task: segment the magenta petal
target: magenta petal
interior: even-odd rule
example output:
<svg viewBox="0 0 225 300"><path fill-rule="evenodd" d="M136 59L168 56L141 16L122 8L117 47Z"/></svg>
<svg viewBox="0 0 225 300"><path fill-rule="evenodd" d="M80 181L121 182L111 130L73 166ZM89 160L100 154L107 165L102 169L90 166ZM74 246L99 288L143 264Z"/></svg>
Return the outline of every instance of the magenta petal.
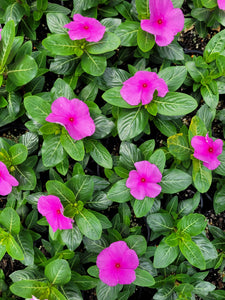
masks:
<svg viewBox="0 0 225 300"><path fill-rule="evenodd" d="M135 271L130 269L121 269L118 273L118 283L121 284L130 284L134 281L135 281L136 278Z"/></svg>
<svg viewBox="0 0 225 300"><path fill-rule="evenodd" d="M218 139L213 142L215 150L214 152L216 156L217 154L217 156L221 154L223 150L223 141L220 139Z"/></svg>
<svg viewBox="0 0 225 300"><path fill-rule="evenodd" d="M217 0L217 2L219 9L224 10L225 10L225 0Z"/></svg>
<svg viewBox="0 0 225 300"><path fill-rule="evenodd" d="M215 159L208 163L209 162L203 162L203 165L210 170L213 170L217 168L221 163L216 157Z"/></svg>
<svg viewBox="0 0 225 300"><path fill-rule="evenodd" d="M62 230L71 229L73 228L73 224L71 224L75 221L73 219L66 217L63 215L61 214L57 216L58 218L58 228Z"/></svg>
<svg viewBox="0 0 225 300"><path fill-rule="evenodd" d="M19 184L19 182L11 175L9 174L5 176L5 178L9 184L11 184L13 186L18 186Z"/></svg>
<svg viewBox="0 0 225 300"><path fill-rule="evenodd" d="M0 195L5 196L11 193L12 189L12 186L6 181L2 178L0 178Z"/></svg>
<svg viewBox="0 0 225 300"><path fill-rule="evenodd" d="M100 269L99 274L99 276L100 280L109 286L116 286L119 282L117 274L114 270L108 269Z"/></svg>
<svg viewBox="0 0 225 300"><path fill-rule="evenodd" d="M146 193L145 188L143 188L141 184L139 185L135 186L137 187L132 187L130 190L131 195L136 199L138 200L142 200L146 197Z"/></svg>
<svg viewBox="0 0 225 300"><path fill-rule="evenodd" d="M153 183L149 182L151 183L146 183L146 195L151 198L155 198L156 197L161 193L162 187L159 185L155 183Z"/></svg>
<svg viewBox="0 0 225 300"><path fill-rule="evenodd" d="M163 15L171 12L172 9L173 11L173 4L171 0L150 0L149 3L149 5L150 13L156 15Z"/></svg>
<svg viewBox="0 0 225 300"><path fill-rule="evenodd" d="M75 40L85 39L89 42L96 42L100 41L103 37L105 32L105 26L104 26L97 20L93 18L85 17L79 14L75 14L73 17L73 21L65 25L64 27L69 29L68 33L70 38L70 39Z"/></svg>
<svg viewBox="0 0 225 300"><path fill-rule="evenodd" d="M48 195L50 196L41 196L38 201L37 207L39 212L44 216L46 216L50 212L58 210L61 210L63 207L59 198L53 195Z"/></svg>
<svg viewBox="0 0 225 300"><path fill-rule="evenodd" d="M156 35L155 38L155 42L156 42L158 46L163 47L168 45L173 42L174 37L175 36L171 35L167 34L169 35Z"/></svg>
<svg viewBox="0 0 225 300"><path fill-rule="evenodd" d="M128 104L133 105L138 105L140 103L141 99L141 91L136 84L133 85L127 84L125 85L124 85L120 91L120 93L122 97Z"/></svg>
<svg viewBox="0 0 225 300"><path fill-rule="evenodd" d="M155 164L152 164L148 161L139 161L141 162L137 162L134 164L140 177L143 177L151 182L160 182L162 178L162 175L158 168Z"/></svg>
<svg viewBox="0 0 225 300"><path fill-rule="evenodd" d="M139 263L139 260L137 255L135 251L131 249L128 248L128 250L126 250L125 255L124 254L122 262L121 264L122 268L127 269L134 269L134 270L138 267Z"/></svg>
<svg viewBox="0 0 225 300"><path fill-rule="evenodd" d="M86 103L78 99L74 99L70 100L64 97L60 97L53 102L51 107L52 111L47 117L46 121L50 122L57 123L65 127L71 137L76 140L79 140L92 135L95 131L95 125L93 120L90 116L89 109Z"/></svg>
<svg viewBox="0 0 225 300"><path fill-rule="evenodd" d="M133 170L129 172L129 176L127 180L126 181L126 187L128 188L132 188L134 186L138 185L140 181L141 178L137 171Z"/></svg>
<svg viewBox="0 0 225 300"><path fill-rule="evenodd" d="M177 8L176 8L171 11L167 20L167 25L170 29L170 31L174 33L175 36L178 32L179 32L183 30L184 24L184 16L181 10Z"/></svg>
<svg viewBox="0 0 225 300"><path fill-rule="evenodd" d="M135 251L130 249L124 241L118 241L113 243L109 247L105 249L100 252L97 258L96 264L99 269L99 276L101 281L110 286L115 286L119 283L120 284L130 284L136 279L134 270L138 267L139 261L137 255Z"/></svg>

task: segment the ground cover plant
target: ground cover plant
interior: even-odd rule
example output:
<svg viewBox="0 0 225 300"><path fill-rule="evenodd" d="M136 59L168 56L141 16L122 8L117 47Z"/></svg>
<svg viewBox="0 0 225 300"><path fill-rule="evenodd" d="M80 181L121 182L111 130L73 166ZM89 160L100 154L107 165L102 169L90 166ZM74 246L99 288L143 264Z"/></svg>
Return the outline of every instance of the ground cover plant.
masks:
<svg viewBox="0 0 225 300"><path fill-rule="evenodd" d="M225 148L224 144L225 130L225 39L225 0L78 0L36 0L0 0L0 201L0 299L67 300L186 299L225 299L225 224ZM188 48L183 44L190 31L201 40L201 49Z"/></svg>

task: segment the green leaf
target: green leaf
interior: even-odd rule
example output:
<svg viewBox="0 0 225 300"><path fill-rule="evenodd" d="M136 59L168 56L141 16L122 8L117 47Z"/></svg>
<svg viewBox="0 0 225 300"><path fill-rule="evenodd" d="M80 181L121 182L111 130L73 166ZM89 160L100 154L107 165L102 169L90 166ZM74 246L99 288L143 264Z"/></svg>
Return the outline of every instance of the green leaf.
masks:
<svg viewBox="0 0 225 300"><path fill-rule="evenodd" d="M97 298L99 300L114 300L118 299L118 295L123 286L119 284L115 286L111 287L112 286L107 285L101 281L100 281L97 286L96 290Z"/></svg>
<svg viewBox="0 0 225 300"><path fill-rule="evenodd" d="M67 33L67 29L63 27L70 22L70 20L65 14L61 13L47 13L46 18L47 23L48 27L52 34L53 33L59 34L63 34Z"/></svg>
<svg viewBox="0 0 225 300"><path fill-rule="evenodd" d="M32 266L34 263L34 255L33 244L33 240L31 234L27 231L23 230L16 236L16 240L18 244L22 250L24 256L24 260L20 262L27 266Z"/></svg>
<svg viewBox="0 0 225 300"><path fill-rule="evenodd" d="M87 73L93 76L101 76L105 71L107 64L106 57L102 56L92 55L87 52L85 52L82 56L81 61L81 65L83 70Z"/></svg>
<svg viewBox="0 0 225 300"><path fill-rule="evenodd" d="M25 13L25 11L23 7L20 3L14 2L14 3L8 6L6 10L3 18L5 23L11 20L13 20L15 24L15 26L20 22L22 18Z"/></svg>
<svg viewBox="0 0 225 300"><path fill-rule="evenodd" d="M161 233L166 232L173 230L174 226L174 222L172 218L169 213L154 213L147 216L147 223L151 229L155 232Z"/></svg>
<svg viewBox="0 0 225 300"><path fill-rule="evenodd" d="M145 0L136 0L135 2L137 11L139 16L139 19L148 19L150 17L149 4L148 0L147 1Z"/></svg>
<svg viewBox="0 0 225 300"><path fill-rule="evenodd" d="M199 214L195 213L197 214L191 214L183 217L177 224L177 228L181 230L183 232L181 233L186 233L192 236L195 236L201 233L205 228L207 224L207 222L204 215Z"/></svg>
<svg viewBox="0 0 225 300"><path fill-rule="evenodd" d="M203 80L204 80L206 76L207 76L209 72L208 73L208 69L204 68L196 67L196 63L193 61L190 61L186 62L186 67L190 75L193 79L195 82L199 83Z"/></svg>
<svg viewBox="0 0 225 300"><path fill-rule="evenodd" d="M208 191L211 185L212 181L212 171L205 167L200 160L193 158L193 168L192 175L194 184L196 188L200 193L204 193Z"/></svg>
<svg viewBox="0 0 225 300"><path fill-rule="evenodd" d="M196 109L198 104L194 98L188 95L183 93L173 92L168 92L165 97L161 98L162 97L159 97L155 100L152 102L157 104L157 110L159 114L169 116L176 116L189 114L191 112Z"/></svg>
<svg viewBox="0 0 225 300"><path fill-rule="evenodd" d="M186 137L185 137L183 133L178 133L178 134L171 136L167 139L167 144L169 152L175 157L180 160L186 160L190 159L190 156L192 153L191 149L189 147L188 141Z"/></svg>
<svg viewBox="0 0 225 300"><path fill-rule="evenodd" d="M190 144L193 137L198 135L199 136L206 136L207 130L204 123L203 122L196 114L192 119L190 124L188 134Z"/></svg>
<svg viewBox="0 0 225 300"><path fill-rule="evenodd" d="M51 107L49 103L41 98L37 96L29 96L24 99L24 104L26 109L28 113L33 119L41 124L42 124L46 123L45 119L51 112Z"/></svg>
<svg viewBox="0 0 225 300"><path fill-rule="evenodd" d="M120 87L115 87L108 90L102 95L102 98L107 102L112 105L124 108L133 108L138 106L133 106L129 104L121 97L120 92L122 86L118 86Z"/></svg>
<svg viewBox="0 0 225 300"><path fill-rule="evenodd" d="M168 137L169 137L176 134L177 132L176 126L175 126L173 122L166 119L164 121L163 117L159 118L159 117L153 119L154 124L158 129L161 133Z"/></svg>
<svg viewBox="0 0 225 300"><path fill-rule="evenodd" d="M9 20L5 25L1 33L0 53L0 71L2 71L5 65L9 55L12 48L13 43L15 35L15 25L13 20Z"/></svg>
<svg viewBox="0 0 225 300"><path fill-rule="evenodd" d="M80 230L84 235L93 240L97 240L100 239L102 232L102 227L100 222L98 219L91 211L84 208L78 215L75 215L75 220Z"/></svg>
<svg viewBox="0 0 225 300"><path fill-rule="evenodd" d="M17 165L22 163L26 160L28 153L27 147L22 144L16 144L9 148L9 153L11 156L11 160L13 165Z"/></svg>
<svg viewBox="0 0 225 300"><path fill-rule="evenodd" d="M150 162L151 163L156 165L159 169L162 174L165 166L166 161L166 157L164 151L160 149L157 149L151 156L149 160Z"/></svg>
<svg viewBox="0 0 225 300"><path fill-rule="evenodd" d="M15 86L21 86L26 84L29 82L37 75L38 67L33 57L26 55L24 55L21 59L10 65L7 72L9 80L12 81Z"/></svg>
<svg viewBox="0 0 225 300"><path fill-rule="evenodd" d="M72 190L75 195L75 201L81 201L85 203L85 202L89 201L92 197L94 189L94 182L92 177L88 175L87 175L78 174L74 176L68 181L67 180L66 186Z"/></svg>
<svg viewBox="0 0 225 300"><path fill-rule="evenodd" d="M217 107L219 100L219 93L217 93L215 94L212 90L210 86L210 83L209 85L201 86L201 94L205 102L210 108L215 109Z"/></svg>
<svg viewBox="0 0 225 300"><path fill-rule="evenodd" d="M52 284L58 284L63 285L69 282L71 278L71 270L69 265L67 261L63 259L57 259L53 261L49 262L45 268L45 275Z"/></svg>
<svg viewBox="0 0 225 300"><path fill-rule="evenodd" d="M223 30L221 31L210 39L205 48L203 55L203 57L207 63L209 63L215 60L221 53L224 49L225 45L225 30Z"/></svg>
<svg viewBox="0 0 225 300"><path fill-rule="evenodd" d="M12 235L8 235L7 239L8 240L4 241L6 246L6 250L11 257L17 260L24 260L24 257L23 252L21 248L15 240L13 236Z"/></svg>
<svg viewBox="0 0 225 300"><path fill-rule="evenodd" d="M179 247L182 253L189 262L189 263L198 268L201 270L203 270L206 268L206 264L202 253L198 246L191 240L187 240L183 239L179 241Z"/></svg>
<svg viewBox="0 0 225 300"><path fill-rule="evenodd" d="M198 206L200 202L200 193L198 192L197 191L192 199L188 199L180 201L178 207L178 212L180 216L187 215L194 212L194 211Z"/></svg>
<svg viewBox="0 0 225 300"><path fill-rule="evenodd" d="M163 193L173 194L184 190L192 183L192 179L190 175L186 172L176 169L173 169L169 170L165 170L163 174L162 180L160 183L162 190Z"/></svg>
<svg viewBox="0 0 225 300"><path fill-rule="evenodd" d="M225 186L223 185L215 194L213 200L213 206L216 213L217 214L223 212L225 209L225 203L224 199L225 195Z"/></svg>
<svg viewBox="0 0 225 300"><path fill-rule="evenodd" d="M120 41L119 37L115 34L110 32L106 32L103 37L99 42L89 43L86 45L86 49L88 52L88 53L96 55L101 54L112 51L119 47L120 43Z"/></svg>
<svg viewBox="0 0 225 300"><path fill-rule="evenodd" d="M138 268L135 271L136 276L136 280L133 283L133 284L144 287L149 287L155 284L155 281L153 277L148 271Z"/></svg>
<svg viewBox="0 0 225 300"><path fill-rule="evenodd" d="M124 240L127 244L129 248L134 250L138 256L141 256L146 252L147 248L147 243L144 237L140 235L131 235Z"/></svg>
<svg viewBox="0 0 225 300"><path fill-rule="evenodd" d="M143 200L138 200L136 199L133 206L135 216L138 218L140 218L144 216L150 211L152 207L154 202L154 198L145 197Z"/></svg>
<svg viewBox="0 0 225 300"><path fill-rule="evenodd" d="M74 272L72 272L72 277L71 282L72 282L78 286L80 290L88 290L96 287L99 281L98 279L90 277L90 276L85 275L83 276L78 273Z"/></svg>
<svg viewBox="0 0 225 300"><path fill-rule="evenodd" d="M202 234L194 237L193 236L193 240L197 245L200 249L202 253L204 258L206 261L206 263L209 262L211 263L212 262L212 267L214 267L214 263L213 260L217 259L218 257L218 253L216 249L212 243L213 242L210 242L208 238L207 238ZM208 264L207 263L207 268L209 268Z"/></svg>
<svg viewBox="0 0 225 300"><path fill-rule="evenodd" d="M82 235L79 229L75 224L72 229L65 230L61 231L61 235L62 241L66 244L67 248L71 251L73 251L79 247L82 241Z"/></svg>
<svg viewBox="0 0 225 300"><path fill-rule="evenodd" d="M36 177L34 170L30 167L29 167L22 165L18 165L20 166L15 166L15 176L18 181L19 181L19 186L16 188L19 190L32 190L35 188L37 180Z"/></svg>
<svg viewBox="0 0 225 300"><path fill-rule="evenodd" d="M154 260L153 264L155 268L165 268L175 261L174 260L177 258L177 257L179 253L179 248L178 246L172 247L167 244L164 242L160 242L160 243L157 247L154 256Z"/></svg>
<svg viewBox="0 0 225 300"><path fill-rule="evenodd" d="M50 51L52 55L72 55L76 53L76 51L80 50L80 45L79 41L74 41L70 39L68 34L53 34L51 35L50 35L42 41L44 47Z"/></svg>
<svg viewBox="0 0 225 300"><path fill-rule="evenodd" d="M174 92L178 89L180 88L186 78L187 74L187 70L185 66L174 66L172 67L168 67L160 71L158 74L159 77L165 80L166 83L170 92Z"/></svg>
<svg viewBox="0 0 225 300"><path fill-rule="evenodd" d="M73 192L64 184L56 180L48 180L46 184L46 188L48 192L49 195L54 195L60 198L60 199L64 205L70 204L75 202L75 196Z"/></svg>
<svg viewBox="0 0 225 300"><path fill-rule="evenodd" d="M60 137L59 135L49 135L45 137L42 148L42 155L43 163L45 167L53 167L63 161L66 156L66 153L63 148L61 144Z"/></svg>
<svg viewBox="0 0 225 300"><path fill-rule="evenodd" d="M101 166L108 169L112 169L113 165L113 163L111 155L109 152L99 141L90 139L90 140L87 141L85 145L86 145L87 152L90 152L91 157L93 158L95 162L96 162Z"/></svg>
<svg viewBox="0 0 225 300"><path fill-rule="evenodd" d="M67 130L63 128L62 131L62 133L60 137L60 140L63 147L70 156L72 158L77 161L82 161L84 157L84 148L83 141L79 140L79 141L74 140L69 134Z"/></svg>
<svg viewBox="0 0 225 300"><path fill-rule="evenodd" d="M12 208L11 207L7 207L3 209L0 215L0 224L4 226L10 233L18 234L20 231L20 220L19 216L16 211Z"/></svg>
<svg viewBox="0 0 225 300"><path fill-rule="evenodd" d="M118 132L119 136L122 141L128 140L135 137L142 132L146 126L148 122L148 114L147 112L144 108L140 107L137 109L129 110L123 109L120 111L118 120L117 125Z"/></svg>
<svg viewBox="0 0 225 300"><path fill-rule="evenodd" d="M20 297L26 298L30 298L35 294L36 296L40 295L40 296L48 291L49 288L47 283L36 280L30 280L27 279L19 281L13 283L10 287L10 291L14 294ZM41 294L40 292L41 289Z"/></svg>
<svg viewBox="0 0 225 300"><path fill-rule="evenodd" d="M136 46L137 44L137 35L140 25L140 23L139 22L131 21L125 21L118 26L115 32L116 35L120 38L122 47L123 46Z"/></svg>
<svg viewBox="0 0 225 300"><path fill-rule="evenodd" d="M67 99L71 99L76 98L76 97L73 90L70 85L63 80L64 79L58 78L55 82L53 88L52 87L51 92L53 96L53 98L58 99L56 98L62 97L66 97Z"/></svg>
<svg viewBox="0 0 225 300"><path fill-rule="evenodd" d="M172 43L167 46L163 47L157 47L157 49L161 58L167 59L170 60L184 60L184 54L183 49L179 44L175 43Z"/></svg>
<svg viewBox="0 0 225 300"><path fill-rule="evenodd" d="M143 52L147 52L151 50L155 44L155 39L154 35L151 34L146 31L145 31L140 28L139 29L137 35L137 42L138 46Z"/></svg>
<svg viewBox="0 0 225 300"><path fill-rule="evenodd" d="M118 181L110 188L110 189L107 194L108 199L115 202L122 203L126 202L132 199L132 197L130 193L130 191L126 186L126 180L128 179L123 179Z"/></svg>

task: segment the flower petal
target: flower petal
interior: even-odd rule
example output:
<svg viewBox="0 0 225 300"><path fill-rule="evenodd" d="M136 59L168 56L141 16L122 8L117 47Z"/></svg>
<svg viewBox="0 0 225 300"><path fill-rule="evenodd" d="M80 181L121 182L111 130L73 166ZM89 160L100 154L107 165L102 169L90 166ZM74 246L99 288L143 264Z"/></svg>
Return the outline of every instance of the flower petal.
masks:
<svg viewBox="0 0 225 300"><path fill-rule="evenodd" d="M131 269L120 269L118 273L118 283L121 284L131 284L134 280L135 282L136 276L135 271Z"/></svg>
<svg viewBox="0 0 225 300"><path fill-rule="evenodd" d="M6 181L2 178L0 176L0 195L5 196L11 193L12 189L12 186Z"/></svg>
<svg viewBox="0 0 225 300"><path fill-rule="evenodd" d="M55 211L63 209L63 207L59 198L53 195L50 195L46 196L41 196L38 201L37 207L39 212L44 216L45 216L50 213L55 212Z"/></svg>

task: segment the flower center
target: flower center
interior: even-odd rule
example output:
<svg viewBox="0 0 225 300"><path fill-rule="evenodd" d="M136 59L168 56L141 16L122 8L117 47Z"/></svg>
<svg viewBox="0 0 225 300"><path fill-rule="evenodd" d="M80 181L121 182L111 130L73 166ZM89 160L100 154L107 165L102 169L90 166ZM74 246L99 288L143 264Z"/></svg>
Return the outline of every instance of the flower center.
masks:
<svg viewBox="0 0 225 300"><path fill-rule="evenodd" d="M73 122L74 120L73 116L72 118L71 116L69 119L70 122Z"/></svg>
<svg viewBox="0 0 225 300"><path fill-rule="evenodd" d="M86 30L90 29L89 28L89 26L85 25L83 28Z"/></svg>
<svg viewBox="0 0 225 300"><path fill-rule="evenodd" d="M115 266L116 268L120 268L120 264L118 263L116 263Z"/></svg>
<svg viewBox="0 0 225 300"><path fill-rule="evenodd" d="M59 208L57 211L56 209L57 214L61 214L61 212Z"/></svg>
<svg viewBox="0 0 225 300"><path fill-rule="evenodd" d="M211 146L210 148L209 146L208 151L212 153L213 152L213 148Z"/></svg>
<svg viewBox="0 0 225 300"><path fill-rule="evenodd" d="M141 178L141 182L145 182L145 178Z"/></svg>
<svg viewBox="0 0 225 300"><path fill-rule="evenodd" d="M163 22L162 19L158 19L157 22L160 26Z"/></svg>
<svg viewBox="0 0 225 300"><path fill-rule="evenodd" d="M144 88L146 88L148 86L147 83L145 83L141 86Z"/></svg>

